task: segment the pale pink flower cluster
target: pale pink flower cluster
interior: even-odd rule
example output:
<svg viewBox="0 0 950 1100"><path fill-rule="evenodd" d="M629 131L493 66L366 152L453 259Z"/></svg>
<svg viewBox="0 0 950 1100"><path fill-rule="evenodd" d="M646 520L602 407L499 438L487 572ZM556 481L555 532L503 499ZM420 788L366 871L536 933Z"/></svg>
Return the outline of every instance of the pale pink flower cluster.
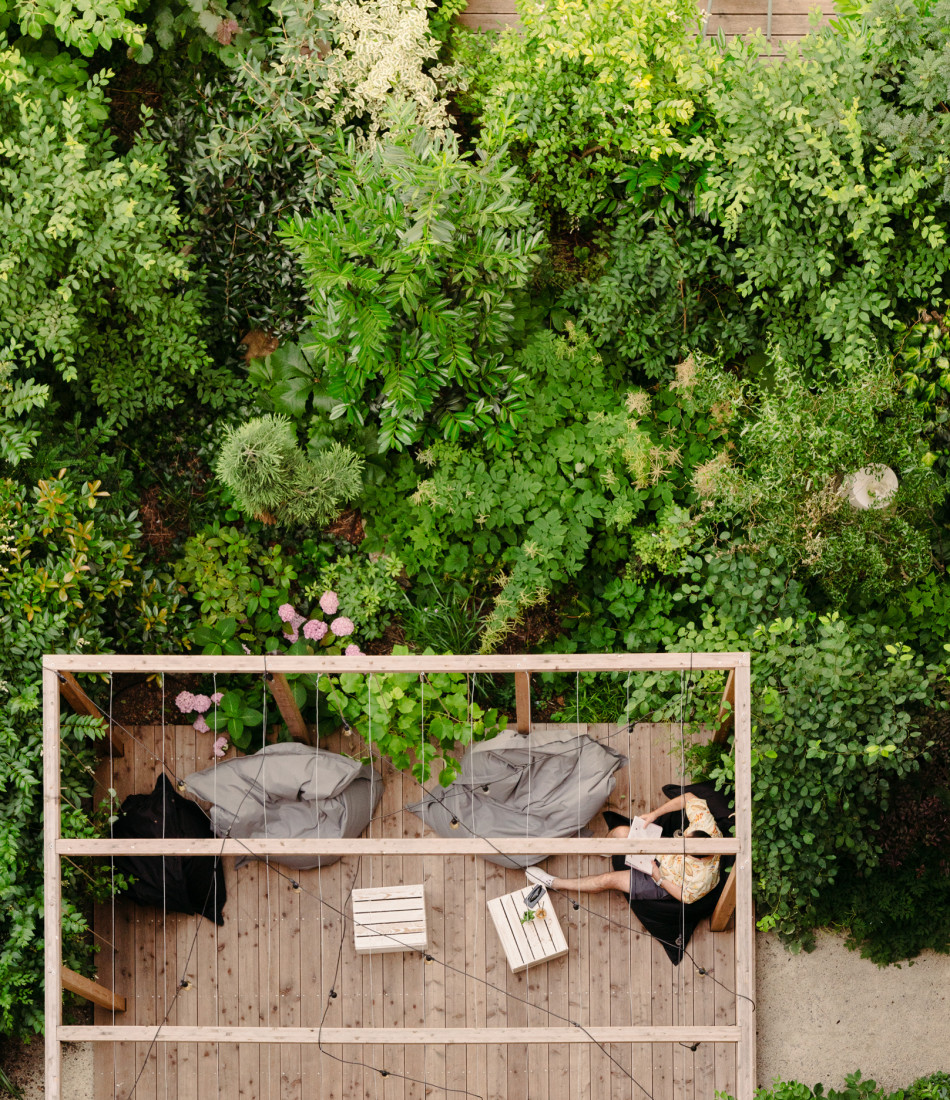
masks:
<svg viewBox="0 0 950 1100"><path fill-rule="evenodd" d="M202 714L208 711L212 704L212 698L203 694L194 694L187 691L183 691L176 697L175 702L178 708L181 713L190 713L195 712Z"/></svg>
<svg viewBox="0 0 950 1100"><path fill-rule="evenodd" d="M278 615L281 620L286 623L290 623L294 618L296 614L295 609L289 603L281 604L278 610Z"/></svg>
<svg viewBox="0 0 950 1100"><path fill-rule="evenodd" d="M361 655L362 652L359 646L355 644L349 644L344 651L344 655L348 656L352 656Z"/></svg>
<svg viewBox="0 0 950 1100"><path fill-rule="evenodd" d="M332 591L325 591L321 596L319 602L321 608L326 615L335 615L339 608L339 599L337 594Z"/></svg>
<svg viewBox="0 0 950 1100"><path fill-rule="evenodd" d="M208 732L210 728L203 715L199 715L193 724L195 730L200 733Z"/></svg>
<svg viewBox="0 0 950 1100"><path fill-rule="evenodd" d="M327 634L328 630L327 624L321 620L308 620L303 627L303 634L308 640L315 641L319 641Z"/></svg>
<svg viewBox="0 0 950 1100"><path fill-rule="evenodd" d="M217 738L213 744L212 750L215 757L223 757L228 749L228 742L226 737L222 735Z"/></svg>
<svg viewBox="0 0 950 1100"><path fill-rule="evenodd" d="M223 693L219 692L216 692L211 695L211 702L216 705L220 704L223 698Z"/></svg>
<svg viewBox="0 0 950 1100"><path fill-rule="evenodd" d="M352 634L354 630L354 624L349 618L342 616L333 620L330 625L330 629L336 637L343 637Z"/></svg>

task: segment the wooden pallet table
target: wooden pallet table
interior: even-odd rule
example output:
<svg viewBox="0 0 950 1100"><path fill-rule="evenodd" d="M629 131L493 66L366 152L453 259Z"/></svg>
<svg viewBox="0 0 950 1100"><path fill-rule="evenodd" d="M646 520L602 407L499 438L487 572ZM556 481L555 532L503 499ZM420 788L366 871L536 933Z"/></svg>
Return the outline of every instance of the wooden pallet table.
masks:
<svg viewBox="0 0 950 1100"><path fill-rule="evenodd" d="M566 955L569 950L549 895L545 892L535 912L545 914L523 923L521 919L527 908L525 900L533 886L530 886L488 901L488 908L512 972L517 973L535 965Z"/></svg>
<svg viewBox="0 0 950 1100"><path fill-rule="evenodd" d="M357 889L352 890L355 949L358 954L426 950L428 946L423 884Z"/></svg>

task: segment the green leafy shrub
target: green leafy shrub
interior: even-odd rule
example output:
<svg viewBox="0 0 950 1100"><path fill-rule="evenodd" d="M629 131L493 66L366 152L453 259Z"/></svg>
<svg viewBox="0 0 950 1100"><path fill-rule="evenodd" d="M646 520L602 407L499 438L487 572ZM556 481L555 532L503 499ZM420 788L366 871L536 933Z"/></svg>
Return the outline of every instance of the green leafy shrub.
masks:
<svg viewBox="0 0 950 1100"><path fill-rule="evenodd" d="M141 141L124 157L114 156L104 123L107 71L86 80L80 65L36 66L14 49L0 51L0 184L6 203L0 234L0 319L5 343L0 359L17 364L17 373L41 386L75 382L73 401L95 402L115 425L180 404L197 371L200 396L219 405L229 391L225 374L212 371L199 334L203 323L200 293L189 284L192 272L182 250L181 221L172 201L161 149ZM34 387L31 397L34 405L44 396Z"/></svg>
<svg viewBox="0 0 950 1100"><path fill-rule="evenodd" d="M887 814L882 817L878 838L882 851L880 865L863 875L844 866L834 898L825 898L827 921L847 930L848 945L881 966L915 957L926 949L950 954L950 744L950 719L946 711L925 718L922 728L930 746L917 771L895 787Z"/></svg>
<svg viewBox="0 0 950 1100"><path fill-rule="evenodd" d="M220 619L273 612L280 603L287 601L291 585L297 580L297 572L292 561L285 556L280 545L265 546L254 532L232 526L225 526L216 521L185 542L183 557L173 565L175 576L194 602L203 621L211 626Z"/></svg>
<svg viewBox="0 0 950 1100"><path fill-rule="evenodd" d="M770 1087L757 1089L754 1100L947 1100L950 1096L950 1075L940 1072L918 1079L905 1089L900 1089L893 1093L880 1087L871 1079L863 1079L860 1071L846 1076L844 1089L827 1088L821 1084L809 1086L801 1082L775 1080Z"/></svg>
<svg viewBox="0 0 950 1100"><path fill-rule="evenodd" d="M946 247L946 159L950 149L950 123L943 106L950 97L947 72L938 59L945 42L945 18L939 7L906 5L888 0L874 5L874 18L808 36L779 65L762 67L755 42L734 50L724 64L729 78L710 86L706 106L716 122L694 141L691 155L704 169L700 206L723 230L735 260L735 285L751 312L761 315L787 355L815 365L827 354L835 361L860 365L902 323L936 298L950 269L950 251Z"/></svg>
<svg viewBox="0 0 950 1100"><path fill-rule="evenodd" d="M690 499L688 471L709 457L720 430L690 398L692 364L680 364L681 389L663 391L654 398L640 390L623 395L616 370L605 365L585 334L571 330L566 338L545 332L533 337L518 358L525 375L527 407L515 447L497 455L484 446L467 449L439 442L416 457L432 474L422 481L406 460L388 485L366 491L366 510L378 517L369 530L369 547L395 551L412 575L440 560L444 575L469 578L491 586L496 597L481 640L484 650L495 648L524 611L585 571L621 571L632 555L633 522L640 514ZM410 509L401 506L400 493L413 490Z"/></svg>
<svg viewBox="0 0 950 1100"><path fill-rule="evenodd" d="M402 562L395 556L353 553L340 556L320 572L318 583L306 587L304 593L310 600L317 600L324 591L329 590L336 594L341 605L354 610L359 616L359 636L369 642L380 638L396 613L408 605L406 595L398 580L405 570Z"/></svg>
<svg viewBox="0 0 950 1100"><path fill-rule="evenodd" d="M734 260L717 226L690 213L689 203L682 202L661 218L635 204L619 212L615 226L598 231L598 253L583 278L565 291L562 302L591 333L604 354L638 374L665 380L673 357L681 359L696 351L710 351L720 344L732 357L755 350L760 339L760 321L743 303L735 287Z"/></svg>
<svg viewBox="0 0 950 1100"><path fill-rule="evenodd" d="M846 871L868 872L880 863L880 821L890 810L896 785L919 768L919 756L928 746L913 716L932 702L937 671L905 647L891 645L869 625L849 622L836 615L779 619L748 634L737 628L723 609L705 611L701 623L684 625L671 643L678 650L700 652L750 650L752 665L753 838L754 895L761 929L774 928L788 944L810 947L813 929L822 925L834 907L839 878ZM656 711L656 694L664 689L662 675L639 679L631 692L631 719L650 714L670 720L678 715L679 700ZM725 786L733 783L733 757L714 744L696 752L701 771ZM701 678L695 692L695 721L715 725L720 691L703 692Z"/></svg>
<svg viewBox="0 0 950 1100"><path fill-rule="evenodd" d="M216 465L218 475L232 491L240 507L253 516L286 525L325 525L337 515L343 503L360 494L363 459L341 444L334 444L310 457L299 447L290 420L279 416L263 416L227 430Z"/></svg>
<svg viewBox="0 0 950 1100"><path fill-rule="evenodd" d="M540 234L531 229L531 208L516 197L512 170L504 170L497 153L479 161L462 154L452 133L438 139L412 127L406 110L391 119L389 135L362 151L351 138L340 150L337 161L339 189L329 210L287 224L283 233L297 251L313 300L312 330L302 346L313 355L313 387L335 400L333 414L358 425L379 416L379 449L402 448L420 438L430 417L449 440L477 428L488 441L508 441L524 405L516 374L504 351L512 326L513 293L526 284L539 257Z"/></svg>
<svg viewBox="0 0 950 1100"><path fill-rule="evenodd" d="M877 600L925 575L931 568L930 529L935 508L947 491L923 461L919 441L924 426L916 406L901 397L888 363L868 360L861 365L828 370L823 386L813 391L806 372L780 355L773 354L769 370L756 382L742 384L709 363L703 369L701 387L709 404L727 408L736 427L732 446L696 472L694 483L708 516L742 531L749 548L758 555L771 547L803 574L816 578L836 603L843 604L855 595ZM899 475L899 486L889 505L855 510L847 500L846 479L858 464L890 466Z"/></svg>
<svg viewBox="0 0 950 1100"><path fill-rule="evenodd" d="M42 793L38 763L42 756L41 660L44 652L111 652L123 601L134 592L140 565L135 545L141 532L134 514L114 508L98 482L84 482L63 472L42 481L31 490L9 479L0 480L0 811L4 824L0 836L0 891L5 901L0 913L0 1030L7 1035L26 1035L43 1030L43 973ZM94 742L105 735L104 723L90 717L64 714L62 721L62 820L64 836L95 836L101 833L102 817L93 806ZM90 880L67 860L63 862L63 963L76 970L88 970L94 954L86 917L89 910Z"/></svg>
<svg viewBox="0 0 950 1100"><path fill-rule="evenodd" d="M418 0L399 4L336 2L318 6L293 0L277 0L268 7L269 30L246 45L246 25L255 26L252 6L247 16L232 4L233 19L242 27L233 44L223 48L221 61L207 59L199 70L182 67L166 72L163 88L165 107L151 131L169 145L169 167L178 185L180 202L196 226L198 256L213 311L227 322L221 339L231 344L250 329L262 329L285 336L303 329L310 301L293 251L277 237L280 221L295 216L306 218L325 205L334 187L337 126L359 134L378 132L391 99L408 103L414 120L428 130L444 133L449 123L439 86L429 68L439 48L426 22L426 7Z"/></svg>
<svg viewBox="0 0 950 1100"><path fill-rule="evenodd" d="M487 51L473 36L457 36L455 53L468 77L461 101L475 115L484 132L509 145L529 184L531 198L550 213L562 210L575 220L615 207L614 180L625 168L659 164L662 157L678 161L687 146L697 107L712 83L719 55L696 40L698 9L686 0L674 0L669 5L613 0L558 0L554 4L521 0L519 28L506 28Z"/></svg>

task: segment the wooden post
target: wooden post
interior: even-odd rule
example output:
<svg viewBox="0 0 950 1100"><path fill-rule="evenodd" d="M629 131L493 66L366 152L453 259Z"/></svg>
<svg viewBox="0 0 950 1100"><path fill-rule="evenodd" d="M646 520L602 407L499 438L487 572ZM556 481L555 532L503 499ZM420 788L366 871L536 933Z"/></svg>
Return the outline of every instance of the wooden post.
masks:
<svg viewBox="0 0 950 1100"><path fill-rule="evenodd" d="M735 978L737 994L736 1021L740 1028L741 1040L737 1047L736 1100L752 1100L757 1085L756 1048L756 1029L753 1008L755 994L755 918L753 904L751 742L751 671L749 655L745 655L742 663L737 664L735 678L735 735L733 744L735 775L735 829L741 848L730 876L736 878Z"/></svg>
<svg viewBox="0 0 950 1100"><path fill-rule="evenodd" d="M721 894L710 920L710 927L713 932L721 932L726 930L736 909L736 877L735 868L733 867L727 877L725 886Z"/></svg>
<svg viewBox="0 0 950 1100"><path fill-rule="evenodd" d="M89 979L64 966L61 968L62 980L62 988L96 1004L108 1010L116 1012L124 1012L126 1008L126 1001L124 997Z"/></svg>
<svg viewBox="0 0 950 1100"><path fill-rule="evenodd" d="M290 687L283 673L273 673L268 676L267 682L283 719L292 737L297 740L301 740L307 743L311 743L309 731L297 705Z"/></svg>
<svg viewBox="0 0 950 1100"><path fill-rule="evenodd" d="M516 695L516 726L517 732L527 735L531 729L530 675L528 672L516 671L514 675Z"/></svg>
<svg viewBox="0 0 950 1100"><path fill-rule="evenodd" d="M735 694L735 669L730 669L723 693L718 714L719 726L712 739L712 743L725 743L734 726Z"/></svg>
<svg viewBox="0 0 950 1100"><path fill-rule="evenodd" d="M99 718L104 720L101 710L89 698L83 690L74 676L69 671L62 671L58 673L61 694L77 713ZM115 736L114 728L110 722L108 731L112 746L113 756L124 757L124 746Z"/></svg>
<svg viewBox="0 0 950 1100"><path fill-rule="evenodd" d="M43 667L43 835L44 857L44 953L45 975L45 1083L47 1100L61 1100L61 1051L58 1030L62 1025L62 1001L61 978L62 956L61 933L61 863L55 848L61 834L60 785L60 682L56 671Z"/></svg>

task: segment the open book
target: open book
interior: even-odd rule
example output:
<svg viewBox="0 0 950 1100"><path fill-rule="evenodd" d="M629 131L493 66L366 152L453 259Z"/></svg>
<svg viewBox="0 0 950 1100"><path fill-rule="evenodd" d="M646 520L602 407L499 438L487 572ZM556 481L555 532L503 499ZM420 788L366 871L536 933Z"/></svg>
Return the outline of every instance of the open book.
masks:
<svg viewBox="0 0 950 1100"><path fill-rule="evenodd" d="M662 828L654 823L646 823L641 817L635 817L630 825L629 837L634 839L657 837L662 836ZM627 855L625 861L627 866L651 875L654 856L649 853Z"/></svg>

